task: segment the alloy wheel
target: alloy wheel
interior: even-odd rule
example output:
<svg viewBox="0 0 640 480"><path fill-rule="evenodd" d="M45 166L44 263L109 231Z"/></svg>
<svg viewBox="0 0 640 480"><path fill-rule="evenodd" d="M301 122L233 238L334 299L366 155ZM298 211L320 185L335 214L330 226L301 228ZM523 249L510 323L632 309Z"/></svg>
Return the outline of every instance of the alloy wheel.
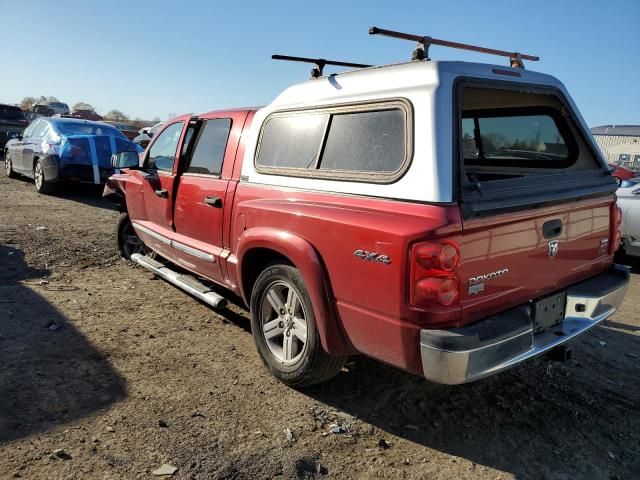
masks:
<svg viewBox="0 0 640 480"><path fill-rule="evenodd" d="M44 175L41 163L37 162L35 167L34 170L34 180L36 188L38 191L41 189L44 182Z"/></svg>
<svg viewBox="0 0 640 480"><path fill-rule="evenodd" d="M130 222L121 230L120 237L123 252L126 258L130 258L132 254L138 253L144 255L148 254L148 249L142 241L137 235Z"/></svg>
<svg viewBox="0 0 640 480"><path fill-rule="evenodd" d="M272 355L283 365L292 365L299 361L306 349L308 330L308 325L304 307L298 294L291 284L281 280L277 280L266 288L261 301L261 321L263 338Z"/></svg>
<svg viewBox="0 0 640 480"><path fill-rule="evenodd" d="M5 158L4 162L5 168L5 172L7 177L10 177L12 172L12 168L11 161L10 157L6 154L5 153Z"/></svg>

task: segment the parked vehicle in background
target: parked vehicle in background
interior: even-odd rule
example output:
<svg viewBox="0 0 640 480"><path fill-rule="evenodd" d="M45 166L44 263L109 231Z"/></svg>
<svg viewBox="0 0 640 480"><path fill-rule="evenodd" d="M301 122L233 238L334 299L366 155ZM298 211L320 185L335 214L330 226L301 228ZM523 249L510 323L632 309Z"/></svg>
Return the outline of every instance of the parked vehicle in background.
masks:
<svg viewBox="0 0 640 480"><path fill-rule="evenodd" d="M67 116L74 118L78 118L93 121L102 121L103 117L92 110L76 110Z"/></svg>
<svg viewBox="0 0 640 480"><path fill-rule="evenodd" d="M0 148L4 147L9 140L21 134L28 124L28 122L22 110L16 106L4 104L0 104Z"/></svg>
<svg viewBox="0 0 640 480"><path fill-rule="evenodd" d="M139 130L137 136L132 140L141 146L141 147L146 148L150 142L151 138L159 131L166 122L160 122L150 127L145 127Z"/></svg>
<svg viewBox="0 0 640 480"><path fill-rule="evenodd" d="M622 211L622 223L621 227L622 239L622 249L627 255L640 257L640 177L621 181L620 187L617 191L618 205Z"/></svg>
<svg viewBox="0 0 640 480"><path fill-rule="evenodd" d="M65 103L57 101L44 101L37 104L33 106L32 111L48 116L56 114L64 115L70 113L69 106ZM46 115L47 112L52 112L48 115Z"/></svg>
<svg viewBox="0 0 640 480"><path fill-rule="evenodd" d="M116 230L119 253L217 309L226 303L207 281L219 284L242 297L251 310L251 329L259 355L272 374L287 384L299 387L324 381L339 373L349 355L364 354L436 382L454 384L477 380L552 350L567 356L563 344L612 315L622 302L629 282L629 270L612 262L620 237L620 212L615 203L616 183L563 84L553 77L517 68L459 62L414 61L322 77L319 71L326 61L315 59L314 79L287 89L266 107L185 115L169 121L152 139L141 162L131 151L114 155L113 166L123 170L106 181L105 194L123 210Z"/></svg>
<svg viewBox="0 0 640 480"><path fill-rule="evenodd" d="M41 104L40 104L32 106L32 111L37 117L42 116L49 117L54 115L54 112L49 106Z"/></svg>
<svg viewBox="0 0 640 480"><path fill-rule="evenodd" d="M620 166L616 164L608 164L611 169L613 169L612 176L617 180L619 185L623 180L631 179L635 177L640 176L639 172Z"/></svg>
<svg viewBox="0 0 640 480"><path fill-rule="evenodd" d="M51 117L35 119L20 136L9 141L4 148L4 168L6 176L13 177L19 174L33 179L39 193L51 193L59 181L66 180L89 182L97 184L103 183L114 172L110 162L110 157L115 151L130 150L141 151L140 147L132 143L117 129L105 123L60 117Z"/></svg>
<svg viewBox="0 0 640 480"><path fill-rule="evenodd" d="M130 125L124 123L106 120L103 120L103 122L112 126L119 130L125 135L127 139L132 140L139 134L137 128Z"/></svg>

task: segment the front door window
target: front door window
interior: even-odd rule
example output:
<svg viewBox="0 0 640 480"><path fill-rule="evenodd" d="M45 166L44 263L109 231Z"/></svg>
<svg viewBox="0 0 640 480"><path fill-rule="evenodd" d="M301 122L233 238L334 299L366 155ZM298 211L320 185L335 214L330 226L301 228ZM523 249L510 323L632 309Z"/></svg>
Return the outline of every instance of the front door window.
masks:
<svg viewBox="0 0 640 480"><path fill-rule="evenodd" d="M178 122L168 126L162 131L151 147L148 156L146 168L159 171L172 172L176 153L183 127L185 122Z"/></svg>

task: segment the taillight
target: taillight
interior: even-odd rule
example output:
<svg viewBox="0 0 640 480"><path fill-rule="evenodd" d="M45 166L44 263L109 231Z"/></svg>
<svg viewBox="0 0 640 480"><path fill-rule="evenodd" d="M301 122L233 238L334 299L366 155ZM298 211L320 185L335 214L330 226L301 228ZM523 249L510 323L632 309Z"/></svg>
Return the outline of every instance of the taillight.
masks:
<svg viewBox="0 0 640 480"><path fill-rule="evenodd" d="M612 253L615 253L619 249L621 242L621 231L620 229L622 221L622 211L618 205L614 204L613 210L614 230L612 238Z"/></svg>
<svg viewBox="0 0 640 480"><path fill-rule="evenodd" d="M415 259L424 269L435 269L449 272L454 270L459 261L459 254L457 249L450 244L424 244L417 247L415 251Z"/></svg>
<svg viewBox="0 0 640 480"><path fill-rule="evenodd" d="M428 242L414 245L411 258L411 285L410 292L412 304L418 306L440 305L445 306L451 306L459 300L459 282L455 272L460 260L459 248L451 242L436 243Z"/></svg>

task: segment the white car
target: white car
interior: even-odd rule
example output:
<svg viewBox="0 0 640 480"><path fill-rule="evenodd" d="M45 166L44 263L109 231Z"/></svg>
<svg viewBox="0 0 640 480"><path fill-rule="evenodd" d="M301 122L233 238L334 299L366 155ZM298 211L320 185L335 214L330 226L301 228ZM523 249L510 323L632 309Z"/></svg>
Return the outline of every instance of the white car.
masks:
<svg viewBox="0 0 640 480"><path fill-rule="evenodd" d="M618 204L622 211L623 220L621 226L622 240L623 244L622 247L627 255L640 256L640 177L627 180L623 180L620 187L617 191L618 200Z"/></svg>

